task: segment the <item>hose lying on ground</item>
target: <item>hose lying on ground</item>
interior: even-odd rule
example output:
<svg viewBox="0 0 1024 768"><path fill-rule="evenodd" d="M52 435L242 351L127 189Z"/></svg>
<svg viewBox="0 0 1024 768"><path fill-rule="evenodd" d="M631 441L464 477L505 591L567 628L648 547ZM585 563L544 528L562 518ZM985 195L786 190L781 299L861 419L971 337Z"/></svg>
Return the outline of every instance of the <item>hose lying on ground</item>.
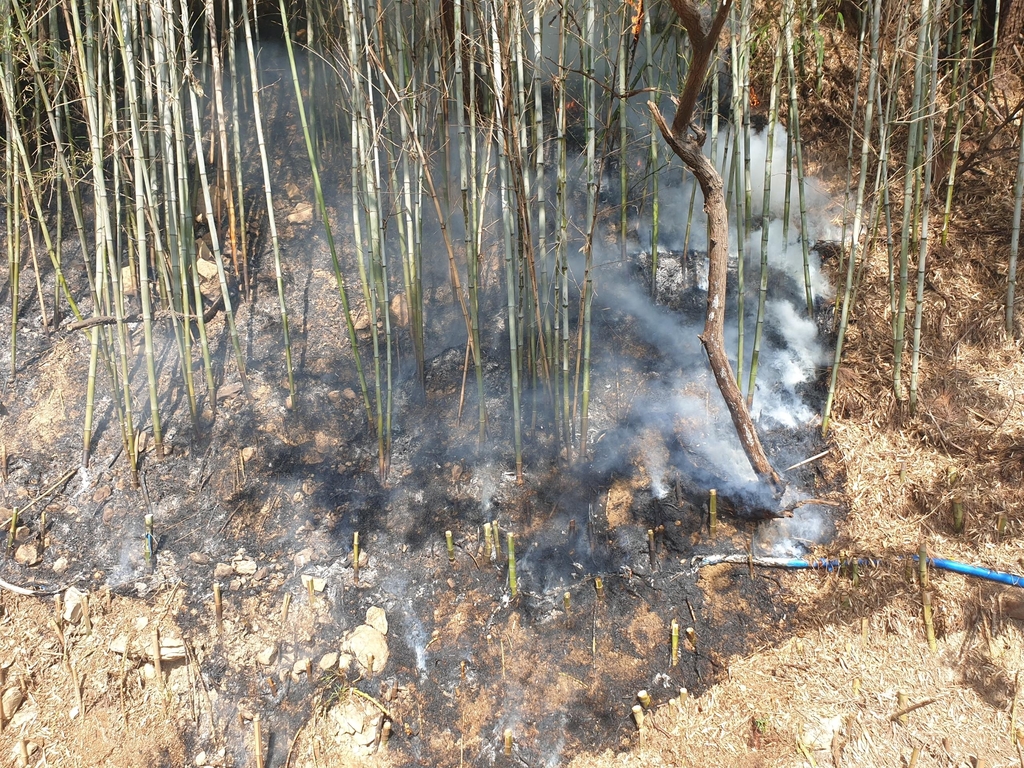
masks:
<svg viewBox="0 0 1024 768"><path fill-rule="evenodd" d="M880 563L879 559L868 558L848 559L832 559L824 558L812 559L750 556L742 554L712 555L694 558L690 563L696 568L725 563L796 569L819 569L831 572L852 564L863 565L876 565ZM1024 587L1024 576L1012 574L941 558L928 558L928 564L936 568L976 577L1016 587ZM914 555L913 560L917 561L918 557Z"/></svg>

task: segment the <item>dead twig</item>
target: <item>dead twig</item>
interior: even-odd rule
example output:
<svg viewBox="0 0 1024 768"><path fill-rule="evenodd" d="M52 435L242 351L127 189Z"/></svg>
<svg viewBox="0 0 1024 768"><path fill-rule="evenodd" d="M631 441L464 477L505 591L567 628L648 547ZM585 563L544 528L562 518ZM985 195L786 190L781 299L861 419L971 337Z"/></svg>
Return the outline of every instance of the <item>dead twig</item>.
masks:
<svg viewBox="0 0 1024 768"><path fill-rule="evenodd" d="M936 697L930 697L902 708L890 716L890 721L897 722L902 717L918 709L934 703L940 700Z"/></svg>

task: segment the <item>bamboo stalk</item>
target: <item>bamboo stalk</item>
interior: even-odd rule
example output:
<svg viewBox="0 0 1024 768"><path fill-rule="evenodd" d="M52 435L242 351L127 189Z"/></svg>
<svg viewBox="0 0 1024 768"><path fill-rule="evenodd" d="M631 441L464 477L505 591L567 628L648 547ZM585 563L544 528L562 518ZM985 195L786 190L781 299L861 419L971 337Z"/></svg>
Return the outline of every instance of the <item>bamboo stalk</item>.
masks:
<svg viewBox="0 0 1024 768"><path fill-rule="evenodd" d="M260 98L260 83L248 8L248 0L242 0L243 26L249 65L253 115L252 119L255 129L260 158L267 217L274 257L275 274L279 307L282 323L282 336L291 405L296 405L297 389L293 370L288 313L284 285L284 277L279 236L274 207L268 155L263 127L262 105ZM243 263L247 265L247 260L243 258Z"/></svg>
<svg viewBox="0 0 1024 768"><path fill-rule="evenodd" d="M1015 332L1015 291L1017 279L1018 257L1020 247L1022 211L1024 207L1024 119L1022 119L1018 137L1019 151L1015 184L1012 223L1011 227L1007 290L1006 297L1006 330L1007 336L1012 337Z"/></svg>

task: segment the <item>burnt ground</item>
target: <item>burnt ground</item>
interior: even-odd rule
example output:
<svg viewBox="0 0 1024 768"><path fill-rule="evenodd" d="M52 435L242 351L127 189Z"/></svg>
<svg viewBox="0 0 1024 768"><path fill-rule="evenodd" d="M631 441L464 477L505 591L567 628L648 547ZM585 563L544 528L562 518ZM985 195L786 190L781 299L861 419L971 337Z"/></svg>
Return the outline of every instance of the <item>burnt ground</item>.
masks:
<svg viewBox="0 0 1024 768"><path fill-rule="evenodd" d="M385 484L377 476L376 442L355 392L351 364L337 338L331 283L314 281L325 265L321 247L306 272L292 269L292 291L299 296L299 403L289 412L274 327L272 286L257 277L257 296L238 313L245 332L254 400L247 403L229 361L222 363L217 413L198 439L190 433L180 387L175 387L172 342L164 342L162 370L168 385L168 457L143 454L140 489L129 481L108 396L91 466L79 468L87 344L81 333L19 334L24 364L4 392L3 438L8 462L1 503L8 509L42 497L21 519L38 538L42 508L46 510L45 548L38 566L6 562L2 577L18 585L73 586L100 598L96 632L122 601L133 610L173 602L172 625L189 649L188 676L207 692L192 726L179 722L175 749L190 760L200 752L240 765L251 763L252 738L237 716L261 715L267 766L285 765L292 740L303 725L362 692L388 713L368 745L339 731L335 745L357 754L377 751L384 722L390 722L389 759L393 765L450 765L455 748L474 764L498 759L505 728L513 730L515 759L526 765L552 764L580 753L627 745L637 737L631 710L638 690L648 689L656 705L678 696L681 687L698 694L726 673L729 659L786 634L793 611L779 580L728 566L697 574L688 558L711 551L745 551L758 527L724 515L717 539L708 538L705 488L727 483L685 450L693 435L670 421L657 429L631 411L632 403L663 370L663 356L636 332L629 314L597 299L598 336L615 338L615 370L595 396L596 445L592 462L568 465L556 454L542 408L527 413L526 483L517 485L512 470L500 330L495 328L488 360L491 436L477 445L471 374L461 422L457 421L465 350L450 347L429 359L425 393L406 374L399 387L392 466ZM384 609L390 624L384 669L319 667L374 605ZM644 442L667 454L668 495L653 495ZM815 451L782 431L768 437L777 456L806 458ZM510 597L505 533L515 533L519 594ZM678 664L671 664L671 620L696 631L696 647L680 638ZM496 522L504 546L489 559L484 551L483 524ZM156 557L146 563L143 517L147 510L155 517ZM213 609L213 583L223 590L224 618L219 632ZM296 231L292 248L318 248L317 234ZM352 567L353 535L358 531L364 560L357 576ZM143 654L136 660L140 693L150 686ZM65 655L73 660L88 638L69 639ZM453 531L455 559L448 562L444 531ZM309 594L303 579L323 579L323 591ZM815 470L809 467L797 482L813 487ZM278 651L270 664L256 659L267 647ZM86 710L111 704L100 694ZM287 621L280 616L286 594L291 602ZM28 307L21 322L30 327L35 309ZM648 548L647 529L654 531L654 558Z"/></svg>
<svg viewBox="0 0 1024 768"><path fill-rule="evenodd" d="M737 446L695 334L701 318L700 254L663 253L670 289L657 307L644 300L650 267L634 245L626 265L602 253L596 280L591 455L569 463L559 452L543 386L524 394L525 483L514 480L500 258L493 249L483 257L483 302L489 435L479 444L472 370L465 385L464 331L447 280L447 263L427 264L428 357L423 391L415 381L407 329L397 332L394 436L389 478L379 478L376 437L366 421L321 224L300 217L283 229L299 399L288 409L273 264L264 240L252 256L253 295L237 306L253 400L240 389L221 312L211 323L219 390L203 394L201 434L192 431L168 323L157 322L161 406L169 455L143 454L138 488L128 476L107 379L102 373L92 462L80 467L89 346L86 334L67 330L68 318L45 330L36 297L22 290L17 376L3 383L0 436L7 460L0 507L21 509L19 543L39 541L39 563L27 565L10 549L0 577L28 588L73 587L91 596L92 627L54 616L49 598L3 595L7 628L0 649L25 703L6 715L5 742L18 749L19 738L57 763L56 739L70 764L153 765L248 765L254 762L253 716L259 715L265 766L351 764L368 758L388 765L555 764L637 742L632 708L642 688L659 708L686 690L692 698L727 676L731 660L789 636L798 606L778 577L742 566L690 567L691 558L708 553L773 553L780 542L798 549L828 535L833 507L818 509L826 524L806 542L795 529L753 521L764 495L735 462ZM789 466L822 450L812 424L791 428L763 419L764 437L778 467ZM311 194L299 161L279 164L279 217L301 212ZM797 499L834 493L840 479L809 464L787 474ZM387 615L386 647L362 656L348 641L374 606ZM171 653L158 672L149 648L154 627L184 646L184 659ZM142 353L132 370L137 417L149 429ZM707 530L707 490L721 488L722 516L715 539ZM506 534L516 536L517 596L510 595ZM488 558L483 530L496 523L502 547ZM799 394L814 409L821 400L820 376ZM155 553L147 560L144 519L154 516ZM671 663L672 620L680 625L679 663ZM700 406L677 409L663 403L681 393ZM342 225L350 206L343 195L330 209ZM85 289L82 269L70 267L72 289ZM214 585L222 592L223 621L214 616ZM359 573L353 567L353 536L360 534ZM506 728L514 735L512 755L502 754ZM797 291L776 274L773 292ZM44 266L39 276L52 296L53 276ZM369 360L370 335L360 331L361 352ZM447 530L453 534L454 561L446 553ZM132 342L141 345L142 326L132 325ZM76 262L71 241L64 259Z"/></svg>

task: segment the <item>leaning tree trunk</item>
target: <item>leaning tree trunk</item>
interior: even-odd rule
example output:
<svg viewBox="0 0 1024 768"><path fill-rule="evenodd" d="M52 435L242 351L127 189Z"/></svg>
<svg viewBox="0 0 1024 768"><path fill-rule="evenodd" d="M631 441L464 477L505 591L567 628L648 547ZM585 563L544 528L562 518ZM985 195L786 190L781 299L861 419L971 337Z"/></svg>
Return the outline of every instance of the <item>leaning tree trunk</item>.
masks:
<svg viewBox="0 0 1024 768"><path fill-rule="evenodd" d="M725 349L724 328L728 258L728 220L722 178L702 150L705 134L703 129L692 123L693 113L719 36L728 14L732 0L724 0L710 20L704 18L699 10L688 0L670 0L690 38L693 55L673 123L670 128L654 102L648 102L652 115L667 143L693 173L701 187L708 219L709 257L707 312L704 331L700 338L707 354L717 383L728 408L743 448L756 474L777 492L782 490L783 482L767 458L737 383Z"/></svg>

